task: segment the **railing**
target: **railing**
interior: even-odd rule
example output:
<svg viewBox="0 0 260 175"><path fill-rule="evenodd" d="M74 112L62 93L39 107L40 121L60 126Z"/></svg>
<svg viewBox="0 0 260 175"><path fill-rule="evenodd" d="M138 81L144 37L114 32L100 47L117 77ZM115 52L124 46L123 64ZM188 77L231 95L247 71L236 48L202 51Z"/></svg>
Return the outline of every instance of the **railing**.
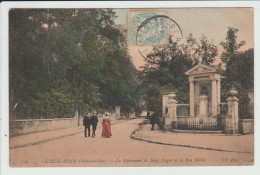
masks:
<svg viewBox="0 0 260 175"><path fill-rule="evenodd" d="M177 117L186 117L190 115L190 105L188 104L177 104Z"/></svg>
<svg viewBox="0 0 260 175"><path fill-rule="evenodd" d="M242 119L251 119L252 117L251 115L250 117L249 110L249 102L250 101L247 100L239 102L239 108L238 106L239 110L239 118Z"/></svg>
<svg viewBox="0 0 260 175"><path fill-rule="evenodd" d="M222 123L216 122L204 122L198 121L188 122L178 121L177 124L177 128L183 130L223 130L225 127L225 122L220 122Z"/></svg>

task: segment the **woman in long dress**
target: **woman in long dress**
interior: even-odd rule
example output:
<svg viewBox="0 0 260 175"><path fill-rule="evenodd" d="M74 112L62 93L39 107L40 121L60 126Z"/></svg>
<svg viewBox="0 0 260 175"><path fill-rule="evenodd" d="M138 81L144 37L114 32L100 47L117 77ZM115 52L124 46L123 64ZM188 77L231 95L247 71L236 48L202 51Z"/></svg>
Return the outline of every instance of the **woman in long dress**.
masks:
<svg viewBox="0 0 260 175"><path fill-rule="evenodd" d="M112 136L111 132L111 128L110 125L111 127L110 120L109 119L103 119L102 124L102 137L108 138Z"/></svg>

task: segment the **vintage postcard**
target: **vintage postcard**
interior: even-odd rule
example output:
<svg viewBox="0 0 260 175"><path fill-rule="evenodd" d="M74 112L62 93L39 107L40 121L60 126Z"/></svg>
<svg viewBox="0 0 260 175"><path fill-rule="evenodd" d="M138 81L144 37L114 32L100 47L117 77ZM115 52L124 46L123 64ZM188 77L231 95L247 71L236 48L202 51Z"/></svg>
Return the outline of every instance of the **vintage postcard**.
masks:
<svg viewBox="0 0 260 175"><path fill-rule="evenodd" d="M246 166L253 167L255 163L255 142L254 138L255 100L254 76L255 54L255 30L254 15L256 10L254 5L236 7L173 7L175 6L128 8L81 7L51 8L10 7L7 14L8 34L8 73L8 132L8 164L9 168L40 167L143 167Z"/></svg>

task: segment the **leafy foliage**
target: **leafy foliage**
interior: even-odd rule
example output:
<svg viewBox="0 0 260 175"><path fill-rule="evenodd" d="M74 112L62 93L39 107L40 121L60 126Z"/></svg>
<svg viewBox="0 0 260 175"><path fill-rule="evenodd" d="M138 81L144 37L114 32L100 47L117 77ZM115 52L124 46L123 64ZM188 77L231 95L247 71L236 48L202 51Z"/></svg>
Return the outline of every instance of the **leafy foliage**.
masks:
<svg viewBox="0 0 260 175"><path fill-rule="evenodd" d="M75 110L100 110L110 108L117 104L122 105L135 106L138 101L138 85L135 78L135 69L129 57L125 42L125 35L124 31L114 24L115 13L110 9L12 9L9 14L10 18L10 31L9 35L10 41L9 51L10 55L9 61L10 65L10 101L11 113L14 105L18 104L16 110L18 112L17 117L26 118L42 118L65 117L71 117Z"/></svg>
<svg viewBox="0 0 260 175"><path fill-rule="evenodd" d="M188 103L189 95L189 88L188 77L184 73L195 65L199 62L202 62L209 65L213 64L218 53L217 47L208 41L208 39L203 35L198 43L191 33L187 38L185 44L180 44L169 39L169 43L165 45L155 46L153 49L152 53L148 54L146 58L146 64L142 73L142 77L143 81L142 85L145 96L144 97L148 110L156 111L161 109L161 99L162 95L168 92L172 91L176 93L176 98L179 103Z"/></svg>
<svg viewBox="0 0 260 175"><path fill-rule="evenodd" d="M254 83L254 49L250 49L243 52L239 51L240 48L244 45L245 45L245 41L240 41L237 45L237 37L238 29L232 28L228 28L226 39L226 41L220 43L224 50L222 54L221 53L221 58L225 66L224 75L226 77L222 82L222 99L226 99L227 97L227 92L233 87L237 89L239 93L238 94L238 98L242 101L246 101L248 98L248 92L253 91Z"/></svg>
<svg viewBox="0 0 260 175"><path fill-rule="evenodd" d="M223 47L224 51L221 55L221 59L223 63L227 63L227 62L231 61L232 57L236 54L241 47L246 44L244 40L240 42L237 45L237 37L238 29L229 27L227 33L226 40L225 42L221 42L220 45Z"/></svg>

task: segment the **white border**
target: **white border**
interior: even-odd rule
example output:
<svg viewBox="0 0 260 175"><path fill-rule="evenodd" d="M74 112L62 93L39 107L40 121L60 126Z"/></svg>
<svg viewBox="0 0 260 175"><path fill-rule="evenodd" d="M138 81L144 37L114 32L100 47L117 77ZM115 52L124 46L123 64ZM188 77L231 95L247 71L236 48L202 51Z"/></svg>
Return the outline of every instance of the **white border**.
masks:
<svg viewBox="0 0 260 175"><path fill-rule="evenodd" d="M151 2L143 1L137 3L137 1L130 1L121 2L117 1L111 2L103 1L105 2L96 1L98 2L84 2L79 2L2 2L0 12L1 31L0 36L1 40L0 47L0 80L1 84L0 89L0 99L1 105L0 112L1 132L0 130L1 138L1 164L0 168L3 175L16 174L25 175L36 174L61 174L65 175L70 174L111 174L115 175L120 174L163 174L201 174L199 175L208 174L237 174L256 174L260 172L259 163L259 150L260 146L259 141L259 131L258 127L255 127L255 166L247 167L243 166L239 167L181 167L158 167L150 168L152 167L140 168L10 168L8 158L9 154L8 139L8 62L8 9L11 8L161 8L192 7L254 7L255 43L254 47L255 49L255 126L259 126L258 114L260 114L259 102L258 97L260 97L258 89L260 89L259 84L259 70L257 66L260 62L260 53L259 55L260 45L260 2L254 1L248 1L244 2L238 1L225 2L221 1L217 2L217 1L210 2L210 1L193 2L189 1L184 2L168 1L164 2L152 1Z"/></svg>

